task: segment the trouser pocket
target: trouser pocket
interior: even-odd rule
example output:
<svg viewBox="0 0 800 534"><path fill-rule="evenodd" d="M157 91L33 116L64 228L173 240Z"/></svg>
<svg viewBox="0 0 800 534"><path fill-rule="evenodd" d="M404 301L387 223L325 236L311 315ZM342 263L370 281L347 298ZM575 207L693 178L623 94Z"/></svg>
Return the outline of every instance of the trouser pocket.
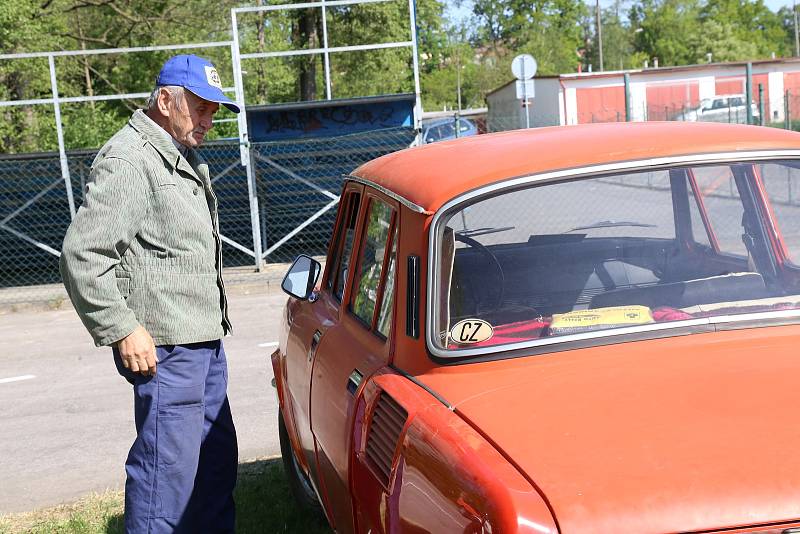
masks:
<svg viewBox="0 0 800 534"><path fill-rule="evenodd" d="M156 458L155 505L156 517L180 519L186 510L194 488L201 446L204 420L203 384L195 386L183 387L160 387L156 429Z"/></svg>

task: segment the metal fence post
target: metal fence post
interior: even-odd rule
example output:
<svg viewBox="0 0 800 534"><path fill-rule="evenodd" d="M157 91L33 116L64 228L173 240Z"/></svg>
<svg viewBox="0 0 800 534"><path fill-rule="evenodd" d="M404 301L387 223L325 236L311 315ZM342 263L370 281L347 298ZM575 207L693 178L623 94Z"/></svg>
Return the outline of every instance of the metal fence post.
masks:
<svg viewBox="0 0 800 534"><path fill-rule="evenodd" d="M262 272L265 258L262 260L262 243L260 217L258 202L258 194L255 165L255 162L252 151L249 146L247 151L249 159L246 170L251 219L253 242L253 249L257 271Z"/></svg>
<svg viewBox="0 0 800 534"><path fill-rule="evenodd" d="M417 144L421 144L422 140L421 119L423 110L422 106L420 82L419 72L418 45L418 32L416 16L416 0L408 0L412 48L412 61L414 78L415 96L414 119L414 128L418 130L417 140Z"/></svg>
<svg viewBox="0 0 800 534"><path fill-rule="evenodd" d="M241 65L237 16L235 8L231 10L232 34L231 52L237 103L240 109L237 119L239 132L240 152L241 162L246 171L253 241L253 250L256 270L260 272L263 268L260 220L258 205L257 185L253 160L248 133L245 103L245 99Z"/></svg>
<svg viewBox="0 0 800 534"><path fill-rule="evenodd" d="M623 76L624 86L625 110L626 122L632 121L631 113L631 109L630 80L630 74L626 72Z"/></svg>
<svg viewBox="0 0 800 534"><path fill-rule="evenodd" d="M324 65L326 89L326 96L327 100L332 100L330 64L330 53L328 49L329 45L328 40L327 17L327 12L325 2L327 0L321 0L322 20L323 38L324 54Z"/></svg>
<svg viewBox="0 0 800 534"><path fill-rule="evenodd" d="M71 219L75 219L76 211L71 182L68 162L65 150L61 117L60 103L56 77L55 64L53 55L48 55L49 66L51 82L51 89L52 93L59 150L59 158L62 178L64 178Z"/></svg>
<svg viewBox="0 0 800 534"><path fill-rule="evenodd" d="M792 128L791 110L790 101L791 94L789 89L785 93L785 115L786 125L787 129L791 130Z"/></svg>
<svg viewBox="0 0 800 534"><path fill-rule="evenodd" d="M751 103L752 97L752 65L749 61L746 65L746 83L745 96L746 118L748 125L753 124L753 116ZM738 116L737 121L738 123Z"/></svg>
<svg viewBox="0 0 800 534"><path fill-rule="evenodd" d="M760 117L759 121L761 126L763 126L766 124L765 113L763 98L763 84L759 83L758 86L758 97L759 113Z"/></svg>

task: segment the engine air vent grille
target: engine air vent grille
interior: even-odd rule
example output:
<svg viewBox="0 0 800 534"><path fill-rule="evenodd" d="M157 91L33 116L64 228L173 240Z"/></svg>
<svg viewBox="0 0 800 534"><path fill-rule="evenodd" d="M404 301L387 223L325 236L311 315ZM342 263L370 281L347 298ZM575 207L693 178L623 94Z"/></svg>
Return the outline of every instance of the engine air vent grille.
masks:
<svg viewBox="0 0 800 534"><path fill-rule="evenodd" d="M382 391L377 402L369 429L365 448L366 455L381 476L381 482L386 486L388 485L391 468L397 443L407 418L407 411L390 396Z"/></svg>

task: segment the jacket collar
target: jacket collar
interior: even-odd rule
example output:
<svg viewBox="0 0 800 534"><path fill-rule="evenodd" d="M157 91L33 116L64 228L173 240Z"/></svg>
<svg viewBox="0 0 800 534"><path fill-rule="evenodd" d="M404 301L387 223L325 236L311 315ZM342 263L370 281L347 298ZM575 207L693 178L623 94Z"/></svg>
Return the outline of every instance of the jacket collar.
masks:
<svg viewBox="0 0 800 534"><path fill-rule="evenodd" d="M196 150L188 148L186 158L183 157L172 141L171 136L141 110L136 110L129 121L130 126L140 134L143 140L148 142L157 150L168 165L178 170L186 172L197 181L204 182L198 175L198 171L205 162ZM202 177L207 180L207 176Z"/></svg>

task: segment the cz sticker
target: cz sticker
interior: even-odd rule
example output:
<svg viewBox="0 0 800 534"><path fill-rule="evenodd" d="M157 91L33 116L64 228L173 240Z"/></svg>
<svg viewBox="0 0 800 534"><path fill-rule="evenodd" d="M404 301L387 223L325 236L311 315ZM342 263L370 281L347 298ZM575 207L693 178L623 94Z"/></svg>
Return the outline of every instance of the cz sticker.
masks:
<svg viewBox="0 0 800 534"><path fill-rule="evenodd" d="M480 319L467 319L458 322L450 329L450 337L453 342L460 344L473 344L482 342L490 339L493 335L493 326L487 322Z"/></svg>

